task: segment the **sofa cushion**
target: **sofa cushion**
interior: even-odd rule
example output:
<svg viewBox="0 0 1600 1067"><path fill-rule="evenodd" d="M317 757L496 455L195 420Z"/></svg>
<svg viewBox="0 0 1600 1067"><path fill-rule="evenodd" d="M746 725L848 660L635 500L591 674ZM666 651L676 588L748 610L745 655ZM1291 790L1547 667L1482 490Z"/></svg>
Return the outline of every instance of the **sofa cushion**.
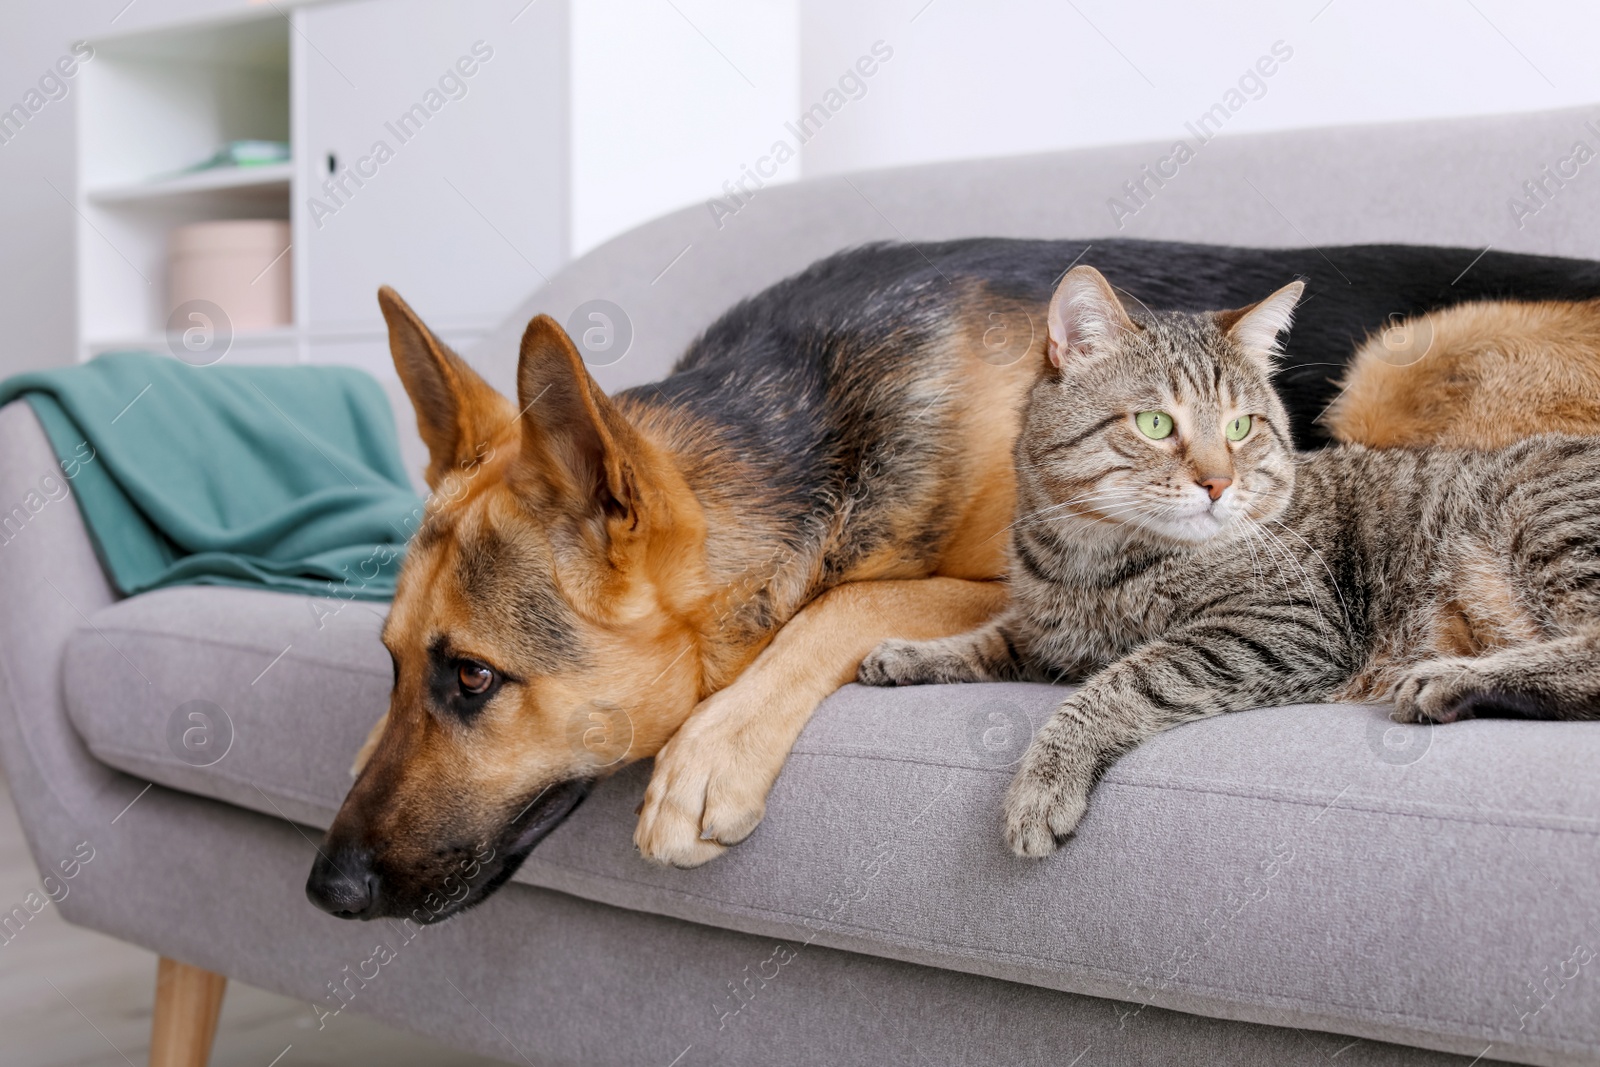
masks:
<svg viewBox="0 0 1600 1067"><path fill-rule="evenodd" d="M1105 776L1077 838L1045 862L1018 861L1000 845L997 808L1013 764L1064 691L1037 685L975 685L879 691L850 685L825 703L803 735L771 797L765 822L746 843L697 871L664 870L640 862L630 838L647 767L630 768L609 781L524 864L518 879L613 905L791 940L793 952L813 942L1114 999L1107 1027L1134 1026L1142 1002L1219 1017L1318 1029L1526 1062L1590 1062L1600 1042L1600 908L1592 887L1600 862L1600 724L1480 721L1435 728L1396 726L1375 706L1321 705L1245 712L1172 730L1124 758ZM169 786L325 828L349 783L348 760L386 704L390 667L377 639L383 606L232 589L178 588L131 598L95 614L70 642L64 667L71 718L98 759ZM778 982L770 960L753 958L712 1012L755 1010L754 993Z"/></svg>

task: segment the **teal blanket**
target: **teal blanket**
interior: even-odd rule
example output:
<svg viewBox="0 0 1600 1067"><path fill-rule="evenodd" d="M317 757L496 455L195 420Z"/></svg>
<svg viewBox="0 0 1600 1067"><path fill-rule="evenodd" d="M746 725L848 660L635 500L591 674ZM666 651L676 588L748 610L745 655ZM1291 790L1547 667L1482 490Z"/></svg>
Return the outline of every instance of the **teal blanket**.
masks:
<svg viewBox="0 0 1600 1067"><path fill-rule="evenodd" d="M380 385L360 370L336 367L196 366L149 353L106 354L82 365L19 375L0 383L0 404L25 396L43 424L111 582L124 595L180 584L234 585L352 598L390 598L405 542L421 517L421 504L402 469L391 410Z"/></svg>

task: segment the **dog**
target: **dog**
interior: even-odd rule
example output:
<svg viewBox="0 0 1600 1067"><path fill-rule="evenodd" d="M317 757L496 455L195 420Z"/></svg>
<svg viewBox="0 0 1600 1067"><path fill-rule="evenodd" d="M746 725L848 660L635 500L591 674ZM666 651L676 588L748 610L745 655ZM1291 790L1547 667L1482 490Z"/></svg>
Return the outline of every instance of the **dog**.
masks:
<svg viewBox="0 0 1600 1067"><path fill-rule="evenodd" d="M1340 392L1322 420L1336 439L1382 447L1433 445L1479 449L1504 447L1532 433L1547 432L1584 436L1600 434L1600 301L1498 301L1464 304L1392 323L1367 339L1351 361Z"/></svg>
<svg viewBox="0 0 1600 1067"><path fill-rule="evenodd" d="M1045 367L1045 310L1058 278L1086 258L1130 297L1154 307L1203 311L1239 305L1298 276L1309 285L1279 382L1302 447L1326 439L1316 419L1337 390L1332 381L1362 337L1401 316L1495 295L1574 300L1600 295L1600 265L1468 250L1389 246L1267 251L1152 242L972 240L945 243L872 245L835 255L737 305L709 327L662 382L604 396L558 323L541 314L522 335L515 400L497 394L390 290L379 292L395 362L429 452L430 504L408 551L382 638L395 663L392 702L307 880L309 899L338 917L439 920L486 899L605 774L630 761L655 758L633 839L646 860L692 868L745 839L763 818L766 795L812 711L885 638L927 639L964 632L1002 609L1019 401Z"/></svg>

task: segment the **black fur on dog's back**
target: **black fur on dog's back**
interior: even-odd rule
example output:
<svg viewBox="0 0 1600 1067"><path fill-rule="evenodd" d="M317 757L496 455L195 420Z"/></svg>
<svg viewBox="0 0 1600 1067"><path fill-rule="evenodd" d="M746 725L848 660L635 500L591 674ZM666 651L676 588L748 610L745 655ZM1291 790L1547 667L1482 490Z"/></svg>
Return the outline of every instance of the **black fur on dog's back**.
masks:
<svg viewBox="0 0 1600 1067"><path fill-rule="evenodd" d="M931 244L878 243L837 253L731 308L692 344L669 379L636 392L696 409L736 434L798 462L827 448L844 428L828 425L828 399L853 364L869 374L870 361L857 363L840 355L905 346L920 348L938 334L962 293L980 289L995 297L1038 308L1034 329L1044 330L1043 311L1061 274L1080 261L1098 268L1128 300L1162 310L1219 310L1252 304L1297 276L1308 282L1276 381L1292 417L1296 443L1305 448L1327 442L1327 433L1314 421L1336 394L1335 380L1359 343L1392 319L1479 299L1572 300L1600 297L1600 262L1432 246L1364 245L1309 249L1261 249L1138 240L1050 241L979 238Z"/></svg>

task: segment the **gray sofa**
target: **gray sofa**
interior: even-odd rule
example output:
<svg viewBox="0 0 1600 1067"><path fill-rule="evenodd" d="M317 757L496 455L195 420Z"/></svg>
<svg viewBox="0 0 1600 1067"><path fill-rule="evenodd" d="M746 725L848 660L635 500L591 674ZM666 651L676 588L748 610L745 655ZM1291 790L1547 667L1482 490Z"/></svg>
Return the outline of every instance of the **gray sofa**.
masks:
<svg viewBox="0 0 1600 1067"><path fill-rule="evenodd" d="M1380 707L1263 709L1175 729L1124 759L1109 774L1077 839L1048 861L1024 864L1000 846L996 811L1012 762L1061 693L1029 684L840 692L822 707L787 764L757 834L723 858L693 872L652 868L634 856L630 834L648 766L609 779L486 905L434 929L339 922L304 900L314 844L348 788L347 762L387 700L389 664L377 640L383 605L191 587L117 600L105 582L72 504L56 500L7 530L0 551L0 754L38 866L52 872L85 840L95 848L61 907L67 918L195 965L308 1000L314 1013L356 1011L515 1063L600 1065L793 1064L1572 1064L1600 1062L1600 774L1600 725L1483 721L1435 729L1393 727ZM829 251L864 240L992 235L1077 237L1117 233L1106 201L1166 144L923 167L766 188L719 228L705 207L691 207L622 236L564 269L470 358L510 390L517 332L536 310L564 319L586 299L607 298L626 310L635 336L626 358L595 372L608 389L653 379L720 309ZM1580 172L1519 226L1507 201L1585 137L1586 111L1242 137L1212 143L1129 220L1120 235L1281 246L1398 240L1600 257L1600 177ZM54 463L30 411L16 403L0 411L0 504L21 503ZM196 768L170 740L196 699L216 705L220 760Z"/></svg>

